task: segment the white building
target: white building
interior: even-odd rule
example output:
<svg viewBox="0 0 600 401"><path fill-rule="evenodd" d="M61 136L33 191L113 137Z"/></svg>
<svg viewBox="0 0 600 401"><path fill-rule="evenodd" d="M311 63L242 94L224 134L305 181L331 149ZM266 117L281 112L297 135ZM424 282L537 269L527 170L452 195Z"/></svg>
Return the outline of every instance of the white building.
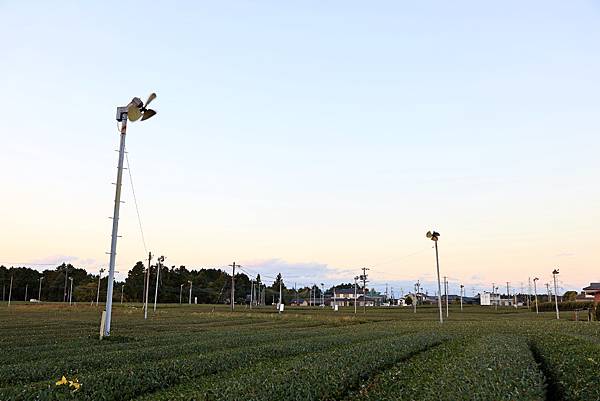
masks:
<svg viewBox="0 0 600 401"><path fill-rule="evenodd" d="M488 292L484 292L483 294L480 294L480 305L485 306L501 305L501 299L500 294L492 294Z"/></svg>

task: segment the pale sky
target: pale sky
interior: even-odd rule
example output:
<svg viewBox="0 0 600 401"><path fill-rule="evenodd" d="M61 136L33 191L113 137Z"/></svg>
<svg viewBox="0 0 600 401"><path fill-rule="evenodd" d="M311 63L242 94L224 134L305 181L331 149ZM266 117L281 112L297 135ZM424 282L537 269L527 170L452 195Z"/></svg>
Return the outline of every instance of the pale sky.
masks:
<svg viewBox="0 0 600 401"><path fill-rule="evenodd" d="M550 281L552 268L560 267L561 287L578 289L600 278L596 225L600 217L600 112L600 3L591 1L415 2L316 1L299 3L259 1L142 3L138 2L12 1L0 1L0 138L2 146L2 195L0 203L0 264L70 262L94 272L107 263L119 134L114 117L116 107L155 91L157 117L128 125L127 146L148 249L166 256L168 265L223 267L234 261L267 275L281 270L289 284L350 282L363 266L371 267L372 283L382 290L387 282L400 286L435 279L435 257L425 231L439 230L441 274L470 287L491 288L491 282L518 284L539 275L541 284ZM122 273L145 256L128 176L125 176L117 265Z"/></svg>

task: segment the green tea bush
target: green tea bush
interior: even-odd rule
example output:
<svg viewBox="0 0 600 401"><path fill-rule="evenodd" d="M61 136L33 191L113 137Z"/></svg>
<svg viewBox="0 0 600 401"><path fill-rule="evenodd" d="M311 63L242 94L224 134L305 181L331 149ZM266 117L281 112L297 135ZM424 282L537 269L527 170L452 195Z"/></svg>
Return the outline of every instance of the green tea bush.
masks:
<svg viewBox="0 0 600 401"><path fill-rule="evenodd" d="M544 378L528 348L526 340L518 335L500 335L468 336L452 341L421 354L385 372L350 399L373 401L392 400L454 401L459 400L479 400L483 401L518 400L544 400Z"/></svg>

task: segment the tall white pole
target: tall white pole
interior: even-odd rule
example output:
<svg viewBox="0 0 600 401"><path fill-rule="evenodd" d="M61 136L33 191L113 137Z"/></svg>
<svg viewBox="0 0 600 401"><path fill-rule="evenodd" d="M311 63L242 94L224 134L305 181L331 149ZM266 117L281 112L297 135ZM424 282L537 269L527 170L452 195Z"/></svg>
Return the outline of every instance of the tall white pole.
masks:
<svg viewBox="0 0 600 401"><path fill-rule="evenodd" d="M38 300L39 301L41 301L41 292L42 280L44 279L43 275L42 277L40 277L39 281L40 281L39 285Z"/></svg>
<svg viewBox="0 0 600 401"><path fill-rule="evenodd" d="M554 287L555 306L556 310L556 317L558 321L560 318L559 311L557 294L557 290L556 277L557 273L553 273ZM558 271L556 270L555 270L556 272Z"/></svg>
<svg viewBox="0 0 600 401"><path fill-rule="evenodd" d="M71 277L69 277L70 283L69 301L69 303L70 307L72 304L72 300L73 284L73 278Z"/></svg>
<svg viewBox="0 0 600 401"><path fill-rule="evenodd" d="M184 284L180 284L180 296L179 303L181 306L182 302L182 289Z"/></svg>
<svg viewBox="0 0 600 401"><path fill-rule="evenodd" d="M538 279L539 278L534 278L533 282L534 284L534 294L536 310L536 314L539 314L538 304L537 289L536 282Z"/></svg>
<svg viewBox="0 0 600 401"><path fill-rule="evenodd" d="M123 302L123 298L124 288L124 284L122 284L121 300L120 301L121 305Z"/></svg>
<svg viewBox="0 0 600 401"><path fill-rule="evenodd" d="M148 260L148 264L146 277L145 288L144 312L144 319L147 319L148 308L149 286L151 270L151 265L152 255L150 251L149 253Z"/></svg>
<svg viewBox="0 0 600 401"><path fill-rule="evenodd" d="M117 245L120 204L123 167L125 148L125 142L127 122L127 117L125 114L125 118L121 120L121 129L117 176L114 205L111 240L111 246L109 266L109 273L107 287L106 309L104 331L104 336L110 336L110 330L112 310L113 287L116 259L116 253Z"/></svg>
<svg viewBox="0 0 600 401"><path fill-rule="evenodd" d="M160 272L164 258L162 255L160 258L159 256L157 263L156 282L155 290L154 305L154 312L156 312L157 302L158 291L159 281Z"/></svg>
<svg viewBox="0 0 600 401"><path fill-rule="evenodd" d="M357 311L357 278L359 277L355 277L354 280L355 281L354 286L354 312L356 315Z"/></svg>
<svg viewBox="0 0 600 401"><path fill-rule="evenodd" d="M251 280L251 292L250 305L250 309L252 309L253 298L254 292L254 282L255 281ZM297 298L296 301L297 302L298 302Z"/></svg>
<svg viewBox="0 0 600 401"><path fill-rule="evenodd" d="M189 293L189 303L191 306L192 301L191 303L192 295L192 281L189 281L190 286Z"/></svg>
<svg viewBox="0 0 600 401"><path fill-rule="evenodd" d="M463 293L464 285L461 284L460 287L460 303L461 311L463 311Z"/></svg>
<svg viewBox="0 0 600 401"><path fill-rule="evenodd" d="M444 285L445 291L446 309L446 318L450 317L449 316L449 308L448 289L448 283L447 278L448 277L444 276Z"/></svg>
<svg viewBox="0 0 600 401"><path fill-rule="evenodd" d="M99 297L101 282L101 275L104 270L104 269L101 268L99 271L99 277L98 282L97 293L96 306L98 306L99 301Z"/></svg>
<svg viewBox="0 0 600 401"><path fill-rule="evenodd" d="M26 284L25 293L25 302L27 301L28 289L28 284Z"/></svg>
<svg viewBox="0 0 600 401"><path fill-rule="evenodd" d="M8 306L10 306L11 302L12 290L13 278L12 274L11 277L9 291Z"/></svg>
<svg viewBox="0 0 600 401"><path fill-rule="evenodd" d="M443 323L442 301L441 294L441 285L440 278L439 263L438 248L437 241L438 240L434 241L435 246L436 260L437 273L438 287L438 301L439 311L440 323Z"/></svg>

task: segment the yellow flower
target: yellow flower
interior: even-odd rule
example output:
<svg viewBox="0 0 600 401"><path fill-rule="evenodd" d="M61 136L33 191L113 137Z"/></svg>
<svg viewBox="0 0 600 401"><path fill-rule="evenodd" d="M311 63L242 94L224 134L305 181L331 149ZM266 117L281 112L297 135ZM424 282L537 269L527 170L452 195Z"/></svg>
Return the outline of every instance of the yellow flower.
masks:
<svg viewBox="0 0 600 401"><path fill-rule="evenodd" d="M67 384L67 380L64 375L63 377L62 375L62 379L61 380L56 382L56 386Z"/></svg>
<svg viewBox="0 0 600 401"><path fill-rule="evenodd" d="M75 390L76 391L80 389L81 385L78 381L78 380L76 377L73 381L69 381L69 386L74 388Z"/></svg>

